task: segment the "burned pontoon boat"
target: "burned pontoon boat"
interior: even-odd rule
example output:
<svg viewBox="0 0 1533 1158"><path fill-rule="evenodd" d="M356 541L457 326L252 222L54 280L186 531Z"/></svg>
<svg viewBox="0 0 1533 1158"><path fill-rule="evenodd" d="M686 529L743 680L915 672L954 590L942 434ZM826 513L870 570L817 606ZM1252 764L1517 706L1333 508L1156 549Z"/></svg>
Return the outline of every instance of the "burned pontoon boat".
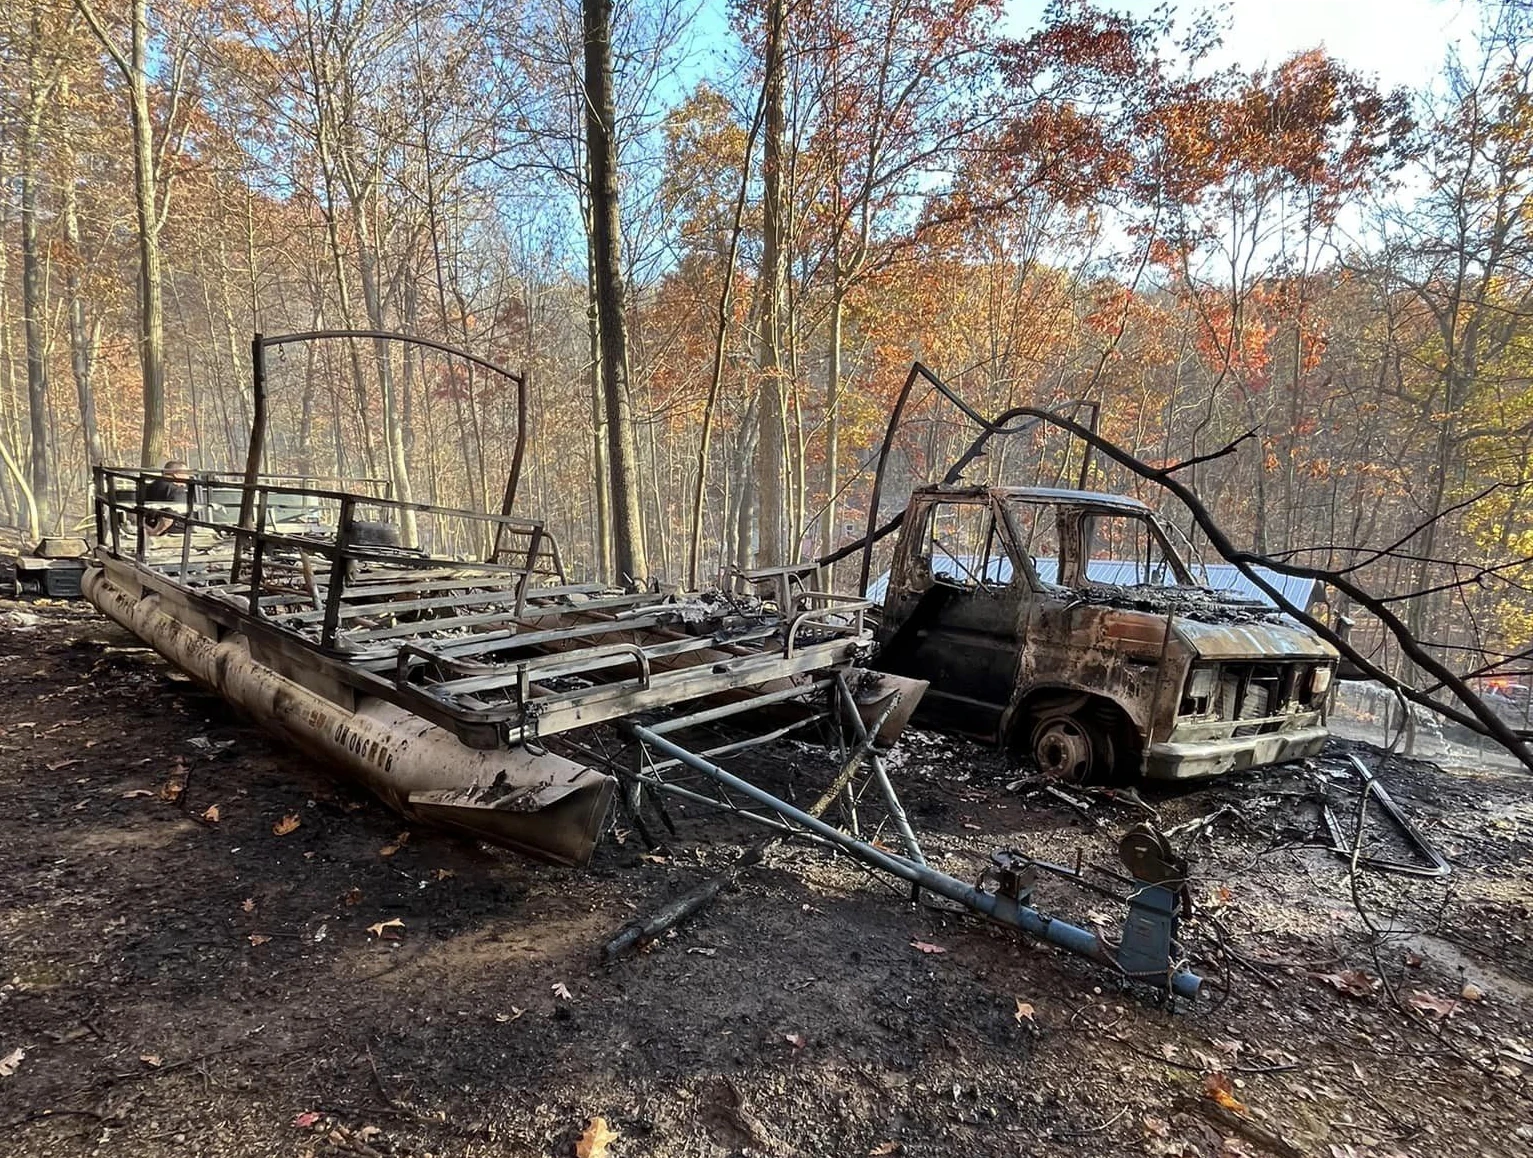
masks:
<svg viewBox="0 0 1533 1158"><path fill-rule="evenodd" d="M88 600L182 669L302 749L351 772L402 814L567 864L586 861L613 793L612 776L548 749L548 738L642 712L728 698L742 704L812 683L816 673L850 670L869 646L862 601L810 594L784 613L727 600L619 592L567 580L557 543L541 522L389 500L364 491L260 480L250 489L219 476L194 477L173 528L158 537L148 532L172 512L144 500L144 473L102 468L95 473L98 543L82 584ZM487 562L473 561L452 546L491 543ZM233 519L245 501L255 510L255 526L240 529Z"/></svg>

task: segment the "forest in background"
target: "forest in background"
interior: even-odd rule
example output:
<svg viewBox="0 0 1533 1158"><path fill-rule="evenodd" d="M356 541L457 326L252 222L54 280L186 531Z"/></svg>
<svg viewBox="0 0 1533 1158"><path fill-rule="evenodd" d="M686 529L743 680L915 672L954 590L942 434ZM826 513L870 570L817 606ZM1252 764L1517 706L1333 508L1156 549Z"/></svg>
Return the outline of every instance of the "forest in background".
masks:
<svg viewBox="0 0 1533 1158"><path fill-rule="evenodd" d="M735 0L726 27L673 0L17 0L0 17L0 519L33 532L74 528L88 513L90 463L241 468L251 419L250 335L329 328L389 329L436 338L528 375L531 393L528 457L516 513L546 520L577 575L708 582L724 567L812 559L862 535L887 415L914 359L924 362L987 416L1024 404L1098 415L1101 433L1154 467L1235 450L1180 472L1235 541L1264 554L1346 572L1389 599L1413 632L1463 673L1517 659L1533 640L1533 394L1533 25L1520 3L1483 4L1479 34L1414 91L1387 91L1317 49L1260 71L1212 67L1219 16L1188 7L1137 20L1074 1L1009 16L1000 0ZM331 340L271 353L270 472L386 478L399 498L486 510L497 507L516 435L516 393L505 380L420 348ZM893 450L883 517L962 454L977 430L929 392L917 392ZM999 442L964 477L1017 484L1081 482L1081 446L1037 429ZM1085 485L1139 494L1191 529L1154 487L1093 462Z"/></svg>

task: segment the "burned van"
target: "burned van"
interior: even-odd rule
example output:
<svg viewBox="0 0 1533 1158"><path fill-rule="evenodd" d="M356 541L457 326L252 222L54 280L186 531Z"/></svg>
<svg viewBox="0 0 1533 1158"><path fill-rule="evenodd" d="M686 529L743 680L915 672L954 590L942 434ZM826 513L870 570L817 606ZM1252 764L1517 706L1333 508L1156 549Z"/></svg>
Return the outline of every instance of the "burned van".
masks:
<svg viewBox="0 0 1533 1158"><path fill-rule="evenodd" d="M1002 744L1051 777L1066 781L1108 780L1138 773L1157 780L1201 777L1313 755L1326 740L1324 708L1338 653L1314 633L1250 595L1214 589L1198 579L1173 542L1174 532L1142 503L1129 497L1055 489L935 486L918 490L910 501L882 600L878 667L929 682L916 722Z"/></svg>

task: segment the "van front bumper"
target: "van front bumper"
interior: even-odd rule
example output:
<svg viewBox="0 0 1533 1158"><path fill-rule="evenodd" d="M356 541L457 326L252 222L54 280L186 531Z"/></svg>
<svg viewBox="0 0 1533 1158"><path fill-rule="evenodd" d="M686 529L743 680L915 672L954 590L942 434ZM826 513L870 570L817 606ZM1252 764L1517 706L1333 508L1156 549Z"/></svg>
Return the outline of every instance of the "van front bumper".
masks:
<svg viewBox="0 0 1533 1158"><path fill-rule="evenodd" d="M1150 746L1146 755L1144 774L1149 779L1178 780L1215 776L1244 769L1309 757L1318 754L1329 735L1325 726L1311 726L1238 738L1184 742L1170 741Z"/></svg>

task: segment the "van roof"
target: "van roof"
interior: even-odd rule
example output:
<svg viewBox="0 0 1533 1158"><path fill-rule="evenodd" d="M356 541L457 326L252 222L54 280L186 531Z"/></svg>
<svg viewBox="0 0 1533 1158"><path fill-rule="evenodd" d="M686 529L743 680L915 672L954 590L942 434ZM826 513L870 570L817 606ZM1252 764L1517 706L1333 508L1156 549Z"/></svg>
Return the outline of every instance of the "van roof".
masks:
<svg viewBox="0 0 1533 1158"><path fill-rule="evenodd" d="M982 494L992 494L1002 498L1037 503L1071 503L1109 507L1140 512L1150 510L1144 502L1130 496L1060 488L1030 487L984 487L939 484L918 488L918 493L975 497Z"/></svg>

